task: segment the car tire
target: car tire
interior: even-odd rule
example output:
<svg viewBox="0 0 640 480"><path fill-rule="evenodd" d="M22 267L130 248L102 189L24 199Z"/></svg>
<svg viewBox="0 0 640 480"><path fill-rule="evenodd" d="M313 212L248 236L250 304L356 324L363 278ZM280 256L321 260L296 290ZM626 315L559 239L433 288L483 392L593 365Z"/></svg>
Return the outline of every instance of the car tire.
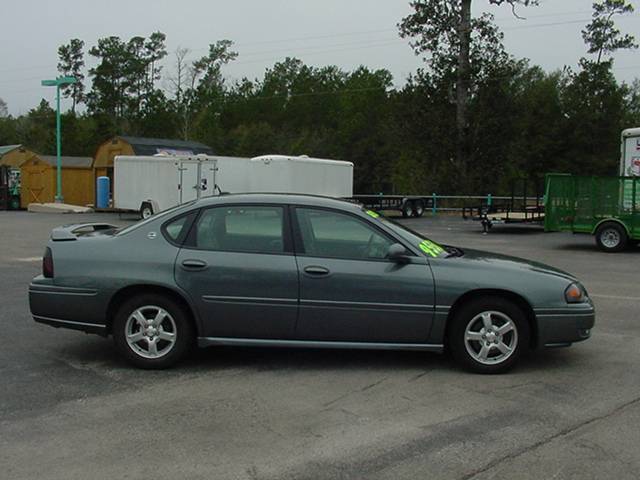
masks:
<svg viewBox="0 0 640 480"><path fill-rule="evenodd" d="M601 225L597 230L595 235L597 246L603 251L609 253L614 253L622 251L627 247L629 240L626 230L619 224L615 222L609 222Z"/></svg>
<svg viewBox="0 0 640 480"><path fill-rule="evenodd" d="M112 331L115 345L120 354L131 364L137 367L145 369L164 369L174 365L187 355L194 342L194 330L188 314L182 306L172 300L158 294L143 294L131 298L123 303L115 316Z"/></svg>
<svg viewBox="0 0 640 480"><path fill-rule="evenodd" d="M413 216L417 218L419 218L423 216L425 210L424 203L422 200L417 200L414 205L414 209Z"/></svg>
<svg viewBox="0 0 640 480"><path fill-rule="evenodd" d="M481 297L468 302L459 309L451 320L452 323L448 331L448 347L454 359L464 368L475 373L490 374L504 373L513 367L530 343L530 328L524 312L516 305L510 301L500 297Z"/></svg>
<svg viewBox="0 0 640 480"><path fill-rule="evenodd" d="M403 205L402 208L402 214L403 218L408 218L413 216L414 214L414 206L412 201L407 200Z"/></svg>

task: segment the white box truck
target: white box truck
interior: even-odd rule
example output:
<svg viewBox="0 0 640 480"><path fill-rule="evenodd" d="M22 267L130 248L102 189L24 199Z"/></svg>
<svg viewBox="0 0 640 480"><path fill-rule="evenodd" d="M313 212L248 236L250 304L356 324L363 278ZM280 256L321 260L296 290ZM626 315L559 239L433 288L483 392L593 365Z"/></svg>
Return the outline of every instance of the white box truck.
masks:
<svg viewBox="0 0 640 480"><path fill-rule="evenodd" d="M138 211L144 219L152 214L198 198L226 193L301 193L340 197L351 197L353 192L353 163L343 161L274 155L251 158L197 155L193 156L117 156L114 161L114 190L113 207L120 211Z"/></svg>

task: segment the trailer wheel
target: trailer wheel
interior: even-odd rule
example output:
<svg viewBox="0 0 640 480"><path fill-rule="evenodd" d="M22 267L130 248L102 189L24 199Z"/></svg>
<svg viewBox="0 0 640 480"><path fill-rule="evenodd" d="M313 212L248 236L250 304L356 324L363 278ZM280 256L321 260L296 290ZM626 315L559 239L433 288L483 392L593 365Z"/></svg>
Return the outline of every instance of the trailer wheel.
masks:
<svg viewBox="0 0 640 480"><path fill-rule="evenodd" d="M423 216L425 210L424 203L422 200L417 200L415 203L414 209L413 216L419 218Z"/></svg>
<svg viewBox="0 0 640 480"><path fill-rule="evenodd" d="M402 208L402 216L405 218L412 217L414 214L414 206L412 201L407 200L403 205Z"/></svg>
<svg viewBox="0 0 640 480"><path fill-rule="evenodd" d="M140 208L140 215L142 219L146 219L153 215L154 213L153 205L149 202L143 202Z"/></svg>
<svg viewBox="0 0 640 480"><path fill-rule="evenodd" d="M597 244L600 249L605 252L612 253L619 252L625 249L629 240L626 230L619 224L614 222L608 222L601 225L597 230L595 235Z"/></svg>

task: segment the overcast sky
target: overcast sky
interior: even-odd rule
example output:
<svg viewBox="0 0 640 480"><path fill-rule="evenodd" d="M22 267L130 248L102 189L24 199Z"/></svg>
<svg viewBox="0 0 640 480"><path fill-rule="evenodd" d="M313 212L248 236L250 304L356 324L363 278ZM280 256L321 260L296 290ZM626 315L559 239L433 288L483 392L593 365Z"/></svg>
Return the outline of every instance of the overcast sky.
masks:
<svg viewBox="0 0 640 480"><path fill-rule="evenodd" d="M56 76L57 47L75 37L84 40L88 49L101 37L115 35L125 39L138 35L147 36L158 29L166 34L168 50L172 53L178 46L191 48L193 58L206 54L208 43L226 38L235 41L239 58L224 71L230 80L245 76L252 78L261 77L265 69L287 56L295 56L312 65L335 64L348 70L362 64L374 68L387 68L393 73L396 85L402 85L408 74L420 66L421 60L415 57L407 42L398 37L396 24L410 12L409 0L115 0L104 1L84 0L4 0L0 9L2 21L0 32L0 95L8 104L11 115L25 113L43 98L53 102L55 89L40 87L40 79ZM586 50L579 33L590 17L591 0L542 0L539 7L519 10L528 20L516 20L508 7L488 7L488 0L474 0L474 15L486 10L493 13L505 34L505 45L514 56L530 58L532 62L549 70L575 65ZM640 76L640 54L638 50L617 54L615 72L619 79L628 81ZM617 21L621 30L640 36L640 0L631 0L637 13Z"/></svg>

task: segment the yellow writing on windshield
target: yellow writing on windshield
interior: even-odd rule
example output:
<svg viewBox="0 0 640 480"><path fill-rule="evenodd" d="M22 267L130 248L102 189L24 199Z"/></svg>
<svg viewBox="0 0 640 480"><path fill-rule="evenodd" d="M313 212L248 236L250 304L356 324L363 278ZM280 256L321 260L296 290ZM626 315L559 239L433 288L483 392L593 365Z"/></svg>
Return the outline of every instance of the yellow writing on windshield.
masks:
<svg viewBox="0 0 640 480"><path fill-rule="evenodd" d="M444 252L444 249L440 246L428 240L423 240L419 245L420 249L427 254L433 257L437 257Z"/></svg>

